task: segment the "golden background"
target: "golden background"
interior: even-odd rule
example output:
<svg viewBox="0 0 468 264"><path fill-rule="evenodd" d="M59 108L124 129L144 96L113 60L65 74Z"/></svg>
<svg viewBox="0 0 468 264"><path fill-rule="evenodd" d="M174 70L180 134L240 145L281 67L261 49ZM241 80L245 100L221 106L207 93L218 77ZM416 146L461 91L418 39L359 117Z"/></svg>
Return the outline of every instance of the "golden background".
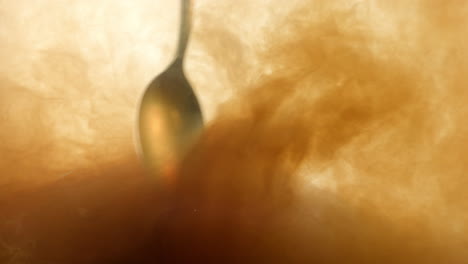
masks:
<svg viewBox="0 0 468 264"><path fill-rule="evenodd" d="M123 1L0 0L0 263L154 263L177 263L172 258L188 263L184 257L193 252L206 264L216 255L236 262L235 256L253 256L268 263L464 263L468 260L467 134L468 4L452 0L389 1L385 0L360 1L194 0L194 26L185 69L200 100L208 124L204 135L186 160L175 190L167 197L161 194L144 175L135 152L134 134L138 101L146 85L168 65L175 50L178 24L178 1L151 0ZM153 241L168 241L164 247ZM169 213L160 208L176 208Z"/></svg>

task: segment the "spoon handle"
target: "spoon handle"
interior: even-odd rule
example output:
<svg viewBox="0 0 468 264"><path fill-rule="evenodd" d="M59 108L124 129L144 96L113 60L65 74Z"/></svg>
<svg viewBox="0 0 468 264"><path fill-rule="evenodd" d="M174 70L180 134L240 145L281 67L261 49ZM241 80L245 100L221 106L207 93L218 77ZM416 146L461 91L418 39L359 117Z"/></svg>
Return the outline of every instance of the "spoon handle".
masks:
<svg viewBox="0 0 468 264"><path fill-rule="evenodd" d="M187 46L188 41L191 28L191 0L181 0L181 22L180 27L178 49L177 48L176 59L184 60L185 53Z"/></svg>

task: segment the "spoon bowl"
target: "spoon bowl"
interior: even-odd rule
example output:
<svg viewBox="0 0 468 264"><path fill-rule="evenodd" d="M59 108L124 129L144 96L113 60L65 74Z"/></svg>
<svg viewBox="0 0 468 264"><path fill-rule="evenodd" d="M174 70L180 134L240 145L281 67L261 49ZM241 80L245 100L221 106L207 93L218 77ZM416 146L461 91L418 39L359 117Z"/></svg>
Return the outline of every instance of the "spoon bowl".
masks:
<svg viewBox="0 0 468 264"><path fill-rule="evenodd" d="M187 44L189 31L189 6L190 2L187 0L182 0L182 16L181 31L179 39L179 48L175 59L165 71L154 79L147 88L142 98L139 111L138 125L139 131L140 150L144 161L150 173L158 178L163 178L170 179L174 173L180 161L199 135L203 126L203 119L200 107L195 94L191 86L184 73L183 67L185 50Z"/></svg>

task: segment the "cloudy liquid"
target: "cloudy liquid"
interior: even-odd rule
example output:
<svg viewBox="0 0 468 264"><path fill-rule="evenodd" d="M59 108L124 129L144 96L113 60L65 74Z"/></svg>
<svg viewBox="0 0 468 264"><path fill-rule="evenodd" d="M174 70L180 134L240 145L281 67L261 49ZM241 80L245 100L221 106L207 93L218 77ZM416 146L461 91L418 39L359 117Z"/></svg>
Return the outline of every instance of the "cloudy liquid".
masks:
<svg viewBox="0 0 468 264"><path fill-rule="evenodd" d="M117 83L111 78L101 79L87 72L88 67L101 69L102 76L113 76L108 65L98 64L101 55L75 45L73 34L55 34L56 44L29 40L30 35L17 37L25 47L48 47L53 52L28 54L36 60L35 69L30 63L16 72L36 72L35 78L12 74L12 69L4 67L0 101L16 100L16 104L0 104L4 127L2 175L28 175L27 179L50 179L54 175L68 175L54 183L27 189L21 192L1 192L1 231L3 259L11 260L15 251L24 253L16 258L33 263L43 261L55 263L442 263L464 263L468 257L467 246L466 157L467 71L466 32L466 7L458 2L433 0L413 2L393 1L350 2L346 1L293 1L286 7L283 1L240 1L235 3L200 0L198 28L194 33L193 48L186 67L196 89L200 89L202 104L211 110L208 126L180 168L177 185L168 192L156 190L145 179L130 143L136 99L131 104L125 100L142 77L151 78L154 72L143 59L112 64L126 74L121 88L108 93L86 87ZM120 43L120 52L135 54L126 36L109 30L111 40L98 39L101 34L83 35L80 43L95 47L102 43ZM87 17L78 21L98 21L102 17L90 3L83 2L72 11ZM133 40L150 39L148 31L136 29L145 22L131 15L127 22L140 34ZM121 5L122 14L143 14L151 3L143 1L133 12ZM65 105L54 96L58 90L63 98L83 98ZM80 23L71 23L63 31L80 32ZM35 129L26 130L16 121L27 119ZM83 123L61 114L58 109L80 116ZM99 99L107 110L95 106L88 98ZM18 51L4 36L1 41L13 51ZM19 3L10 2L11 10L23 10ZM20 172L13 161L28 165ZM226 99L221 91L230 90L232 96ZM10 111L16 107L32 111ZM71 88L61 89L66 80ZM36 17L37 21L47 21L47 17ZM13 55L1 55L14 62ZM36 81L44 85L27 85Z"/></svg>

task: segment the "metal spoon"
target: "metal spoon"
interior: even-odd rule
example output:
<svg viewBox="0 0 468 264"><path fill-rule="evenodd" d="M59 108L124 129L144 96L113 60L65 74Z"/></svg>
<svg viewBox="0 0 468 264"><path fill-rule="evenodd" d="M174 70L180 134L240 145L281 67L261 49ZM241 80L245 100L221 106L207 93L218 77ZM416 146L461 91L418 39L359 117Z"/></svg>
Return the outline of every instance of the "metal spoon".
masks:
<svg viewBox="0 0 468 264"><path fill-rule="evenodd" d="M190 29L190 0L181 0L181 20L178 49L175 58L168 68L151 82L144 93L140 106L138 122L140 147L144 161L151 174L159 179L171 181L178 164L199 135L203 126L203 118L198 101L191 86L184 73L183 66Z"/></svg>

